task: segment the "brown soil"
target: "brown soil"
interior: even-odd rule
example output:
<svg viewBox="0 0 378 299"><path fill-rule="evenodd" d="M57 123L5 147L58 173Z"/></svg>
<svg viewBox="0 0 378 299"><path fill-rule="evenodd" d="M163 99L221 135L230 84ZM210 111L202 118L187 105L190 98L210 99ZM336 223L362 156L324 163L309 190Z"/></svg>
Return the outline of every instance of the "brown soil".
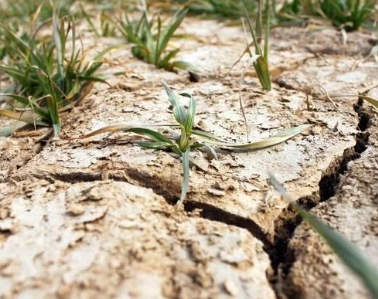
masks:
<svg viewBox="0 0 378 299"><path fill-rule="evenodd" d="M337 98L333 102L324 95L323 88L331 94L358 94L378 84L378 68L373 58L361 60L369 52L376 37L366 33L351 33L345 42L334 28L311 32L298 28L275 28L272 33L271 65L274 83L272 92L262 92L252 69L244 58L232 71L228 70L245 48L243 29L208 20L186 18L183 31L197 38L174 41L182 46L181 58L193 62L201 71L201 82L192 83L185 72L172 73L157 69L131 57L129 46L111 52L107 59L113 64L104 66L102 70L111 87L99 83L82 104L64 117L62 140L45 143L36 142L41 136L0 138L0 298L179 298L260 298L370 298L356 278L350 274L313 231L303 224L268 184L266 170L273 172L294 197L356 244L378 265L378 240L377 129L373 111L365 104L356 104L356 98ZM134 144L131 137L120 132L109 137L104 135L78 141L65 140L114 123L147 124L169 123L173 121L166 95L160 82L164 78L174 90L193 92L197 100L197 125L232 143L260 139L305 122L315 124L310 130L278 146L255 152L218 151L218 160L205 151L193 152L192 157L200 167L191 169L189 194L183 205L174 205L181 191L181 164L173 153L142 149ZM119 41L115 38L96 38L89 31L82 34L85 46L95 46L93 53ZM251 131L248 137L239 103L239 89ZM246 68L244 80L240 85L241 75Z"/></svg>

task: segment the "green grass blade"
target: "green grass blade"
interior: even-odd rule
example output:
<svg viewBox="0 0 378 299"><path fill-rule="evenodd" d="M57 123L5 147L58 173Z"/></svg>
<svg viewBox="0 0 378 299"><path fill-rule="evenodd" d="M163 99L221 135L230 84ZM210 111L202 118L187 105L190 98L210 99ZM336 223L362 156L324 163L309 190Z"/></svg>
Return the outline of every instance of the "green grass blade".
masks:
<svg viewBox="0 0 378 299"><path fill-rule="evenodd" d="M157 56L157 62L158 60L159 62L161 53L163 53L167 47L169 41L182 22L186 15L188 10L189 9L185 8L177 13L167 26L165 31L162 33L161 38L161 43L159 43L159 52L160 54L158 58Z"/></svg>
<svg viewBox="0 0 378 299"><path fill-rule="evenodd" d="M188 62L179 60L181 61L175 61L169 66L174 69L176 69L175 68L183 70L189 70L193 72L197 72L198 71L196 67L192 64Z"/></svg>
<svg viewBox="0 0 378 299"><path fill-rule="evenodd" d="M32 108L34 113L38 115L45 120L48 121L50 120L50 116L48 110L44 108L38 106L38 104L22 96L17 95L13 94L0 94L0 97L4 96L7 97L11 98L17 101L21 104L26 107L30 107Z"/></svg>
<svg viewBox="0 0 378 299"><path fill-rule="evenodd" d="M221 139L210 133L204 131L198 130L192 130L192 134L198 137L198 139L200 139L204 141L214 141L222 143L226 143L225 141Z"/></svg>
<svg viewBox="0 0 378 299"><path fill-rule="evenodd" d="M270 7L269 0L265 0L266 2L266 12L267 16L265 32L264 49L264 58L266 62L267 66L269 64L268 60L269 56L269 40L270 22ZM269 66L267 69L267 70L269 74Z"/></svg>
<svg viewBox="0 0 378 299"><path fill-rule="evenodd" d="M186 196L188 190L189 178L189 168L190 164L189 157L190 147L188 147L184 153L182 155L182 162L183 172L182 189L180 198L180 202L183 202Z"/></svg>
<svg viewBox="0 0 378 299"><path fill-rule="evenodd" d="M189 107L187 115L187 119L185 125L185 130L187 134L190 134L192 131L192 127L193 129L195 115L196 107L196 102L193 96L191 96L190 99Z"/></svg>
<svg viewBox="0 0 378 299"><path fill-rule="evenodd" d="M258 3L256 21L255 31L256 33L257 43L260 45L262 37L262 24L263 26L262 17L262 3L264 0L259 0L258 1ZM246 7L246 11L248 11L247 9ZM269 0L265 0L266 1L268 1Z"/></svg>
<svg viewBox="0 0 378 299"><path fill-rule="evenodd" d="M96 37L100 37L101 36L96 27L92 21L91 17L85 10L82 3L80 3L79 8L80 6L80 11L82 15L94 33L95 33Z"/></svg>
<svg viewBox="0 0 378 299"><path fill-rule="evenodd" d="M327 242L334 252L361 280L363 282L374 298L378 298L378 271L372 264L360 251L357 247L351 243L340 234L319 219L308 212L295 202L293 198L289 195L285 189L273 175L269 174L271 183L282 196L291 203L305 221Z"/></svg>
<svg viewBox="0 0 378 299"><path fill-rule="evenodd" d="M251 33L254 45L255 45L255 51L257 55L262 55L262 51L261 50L260 45L256 37L255 31L253 28L247 7L246 0L243 0L245 14L247 19L247 23Z"/></svg>
<svg viewBox="0 0 378 299"><path fill-rule="evenodd" d="M168 98L173 107L173 112L174 116L177 121L181 126L185 127L185 126L187 119L187 115L184 107L180 105L178 97L176 93L172 91L165 81L163 79L162 83L166 92L168 96Z"/></svg>
<svg viewBox="0 0 378 299"><path fill-rule="evenodd" d="M108 133L124 132L128 132L140 135L145 136L156 142L160 142L168 144L172 144L172 141L168 138L161 134L155 131L145 128L138 127L134 127L127 125L119 124L121 125L114 125L105 127L97 130L85 135L72 139L82 139L91 137L99 134Z"/></svg>
<svg viewBox="0 0 378 299"><path fill-rule="evenodd" d="M57 59L58 63L58 71L60 79L63 80L64 76L64 64L63 66L64 60L64 48L62 42L62 38L60 30L58 18L56 14L54 13L52 18L53 24L53 38L55 43Z"/></svg>
<svg viewBox="0 0 378 299"><path fill-rule="evenodd" d="M365 100L374 106L374 108L378 110L378 100L368 96L362 95L358 95L358 97L363 99Z"/></svg>
<svg viewBox="0 0 378 299"><path fill-rule="evenodd" d="M266 90L271 90L271 82L269 70L269 66L267 61L265 60L263 56L259 56L253 64L254 67L259 79L261 86Z"/></svg>
<svg viewBox="0 0 378 299"><path fill-rule="evenodd" d="M169 66L170 60L178 54L180 50L179 48L178 48L171 51L162 59L158 62L158 67L165 68L165 69L169 68Z"/></svg>
<svg viewBox="0 0 378 299"><path fill-rule="evenodd" d="M203 143L213 145L221 148L239 150L248 150L246 151L258 150L279 144L288 140L299 134L313 125L305 124L300 126L289 129L282 132L269 138L259 141L251 143L243 144L234 144L224 143L216 141L210 140L203 140Z"/></svg>
<svg viewBox="0 0 378 299"><path fill-rule="evenodd" d="M1 115L5 117L23 122L34 125L45 126L50 126L50 124L40 120L32 117L32 116L25 115L25 113L21 113L3 109L0 109L0 115Z"/></svg>
<svg viewBox="0 0 378 299"><path fill-rule="evenodd" d="M162 24L160 16L158 16L157 23L157 30L155 46L155 50L152 54L153 56L151 60L152 60L155 66L159 66L158 65L163 49L161 49L160 44L161 34L161 30Z"/></svg>
<svg viewBox="0 0 378 299"><path fill-rule="evenodd" d="M172 145L165 142L160 142L156 141L148 142L139 141L135 143L143 148L154 149L164 150L172 147Z"/></svg>

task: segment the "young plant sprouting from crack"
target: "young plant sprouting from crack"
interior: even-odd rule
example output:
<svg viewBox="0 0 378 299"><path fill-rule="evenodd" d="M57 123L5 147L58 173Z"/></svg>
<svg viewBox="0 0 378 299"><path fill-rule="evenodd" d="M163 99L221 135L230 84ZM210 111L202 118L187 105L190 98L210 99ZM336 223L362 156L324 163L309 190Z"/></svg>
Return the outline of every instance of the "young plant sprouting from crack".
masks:
<svg viewBox="0 0 378 299"><path fill-rule="evenodd" d="M270 18L270 5L269 0L265 0L266 25L265 29L264 48L261 47L262 35L263 35L262 30L263 25L262 18L262 12L263 0L258 0L258 9L255 28L253 28L250 17L248 12L246 0L243 0L245 14L250 32L252 36L253 42L255 49L255 55L253 55L247 41L247 51L252 61L253 66L259 79L261 85L264 90L271 90L271 80L269 70L269 62L268 58L269 52L269 40Z"/></svg>
<svg viewBox="0 0 378 299"><path fill-rule="evenodd" d="M93 75L102 64L101 59L104 53L100 53L92 62L85 62L82 49L76 49L76 31L72 18L64 17L59 20L56 14L53 14L52 22L53 32L45 41L39 42L34 38L26 40L19 37L12 31L4 27L4 39L11 42L4 47L8 57L7 64L0 64L0 70L10 77L13 83L10 87L0 93L0 99L7 100L7 105L4 109L0 109L0 115L34 125L53 127L55 138L59 135L61 125L60 113L67 109L67 105L74 105L87 95L96 81L106 82ZM70 55L66 55L67 42L70 34L72 39L72 51Z"/></svg>
<svg viewBox="0 0 378 299"><path fill-rule="evenodd" d="M154 65L158 68L162 68L171 71L178 69L192 71L196 71L193 65L184 61L171 61L179 53L180 48L168 50L168 45L174 34L182 22L187 13L188 9L184 8L178 11L167 24L163 25L163 22L160 16L156 18L149 19L146 6L144 5L145 8L138 21L131 21L126 14L124 21L120 20L118 24L121 34L125 37L127 41L133 44L132 51L133 56L150 64Z"/></svg>
<svg viewBox="0 0 378 299"><path fill-rule="evenodd" d="M307 124L292 128L266 139L252 143L242 144L235 144L227 143L218 138L210 133L195 129L194 123L196 108L196 102L193 96L187 93L179 94L190 99L188 110L180 102L179 96L163 81L163 85L173 108L173 115L178 125L168 125L179 128L181 133L178 138L172 138L150 129L146 127L135 127L123 124L108 126L78 138L81 139L104 133L124 132L128 132L136 134L148 139L150 141L135 142L141 147L158 150L171 150L181 158L183 171L182 188L180 199L181 203L185 198L187 193L189 181L189 173L190 163L195 165L194 161L190 161L190 151L206 146L209 147L213 146L231 150L241 150L248 151L257 150L279 144L291 138L312 126Z"/></svg>
<svg viewBox="0 0 378 299"><path fill-rule="evenodd" d="M284 199L286 199L290 204L307 223L326 241L334 252L361 280L374 298L378 298L378 271L364 255L351 243L340 234L319 219L308 212L299 205L295 201L287 192L285 189L273 174L269 173L270 181L271 183Z"/></svg>

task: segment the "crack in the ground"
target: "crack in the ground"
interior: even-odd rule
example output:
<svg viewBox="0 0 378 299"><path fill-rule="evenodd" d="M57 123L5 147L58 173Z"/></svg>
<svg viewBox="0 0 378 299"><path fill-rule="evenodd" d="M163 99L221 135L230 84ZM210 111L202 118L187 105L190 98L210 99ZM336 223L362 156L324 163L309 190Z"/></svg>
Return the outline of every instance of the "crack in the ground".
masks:
<svg viewBox="0 0 378 299"><path fill-rule="evenodd" d="M283 210L280 215L275 221L275 227L274 242L269 241L269 238L253 220L238 216L208 204L188 200L185 204L185 210L189 212L197 209L201 210L199 216L206 219L220 222L246 229L256 238L262 242L264 246L264 250L268 253L274 273L273 275L267 274L273 290L276 292L277 298L298 298L297 294L287 294L278 289L278 274L282 275L281 279L286 277L290 271L291 267L295 261L295 257L293 253L288 251L288 245L295 230L302 221L298 214L290 206ZM296 201L308 210L316 206L321 202L326 201L333 197L337 192L341 176L345 174L348 170L348 163L359 158L361 154L367 149L369 138L369 132L366 131L370 125L372 114L363 107L363 102L360 98L354 106L354 108L359 120L357 129L360 131L356 136L356 144L351 148L345 149L342 156L331 163L324 173L319 183L319 190L308 196L299 199ZM285 291L290 290L290 286L286 286Z"/></svg>
<svg viewBox="0 0 378 299"><path fill-rule="evenodd" d="M246 229L256 238L262 242L265 248L270 248L272 244L269 240L267 234L264 233L259 225L251 219L239 216L226 211L222 209L209 204L204 203L195 201L187 200L184 204L185 211L190 212L196 209L200 210L199 216L203 218L208 220L215 221L242 228Z"/></svg>
<svg viewBox="0 0 378 299"><path fill-rule="evenodd" d="M320 203L328 200L337 194L338 189L341 176L346 174L348 170L348 163L359 158L367 148L369 140L369 132L366 131L369 127L371 123L372 113L363 107L363 102L361 98L354 106L354 108L359 120L357 129L360 131L356 136L356 144L351 148L345 149L343 155L331 164L324 173L319 183L319 191L308 197L298 199L297 202L307 209L311 209ZM287 249L296 228L301 224L302 220L296 212L290 206L281 213L275 222L275 238L273 248L269 253L274 271L274 277L271 277L271 282L275 289L278 298L299 298L300 295L292 293L290 286L290 281L285 280L288 275L292 266L295 261L294 253ZM285 281L285 288L278 290L278 283L280 279Z"/></svg>
<svg viewBox="0 0 378 299"><path fill-rule="evenodd" d="M293 253L288 251L288 245L295 230L301 222L300 218L297 214L290 206L282 211L280 215L275 221L275 230L273 244L268 236L257 223L250 219L233 214L215 206L188 199L184 204L185 209L188 213L194 210L200 210L198 215L202 218L227 224L248 230L252 236L256 238L262 242L265 250L270 258L274 274L266 274L274 291L275 289L278 299L282 296L290 296L287 298L297 298L297 294L282 293L282 290L277 289L278 282L286 277L290 271L291 267L295 261L295 257ZM327 169L324 173L319 183L319 190L308 196L298 199L299 203L306 208L310 209L314 207L320 202L326 201L335 195L339 184L340 176L345 174L348 169L348 163L359 158L361 153L366 150L369 139L369 133L366 131L370 124L371 120L371 114L363 106L363 101L360 99L354 107L359 119L358 128L359 132L356 137L356 144L351 148L346 149L341 157L335 160ZM152 189L154 193L162 196L170 204L176 204L178 192L164 185L158 177L152 177L136 169L114 173L109 173L108 178L113 180L126 182ZM102 171L94 173L72 172L56 174L39 173L33 174L33 177L50 181L60 181L72 183L82 182L101 181L104 179ZM284 289L290 291L290 285ZM20 176L17 180L23 180ZM277 276L280 272L281 277Z"/></svg>

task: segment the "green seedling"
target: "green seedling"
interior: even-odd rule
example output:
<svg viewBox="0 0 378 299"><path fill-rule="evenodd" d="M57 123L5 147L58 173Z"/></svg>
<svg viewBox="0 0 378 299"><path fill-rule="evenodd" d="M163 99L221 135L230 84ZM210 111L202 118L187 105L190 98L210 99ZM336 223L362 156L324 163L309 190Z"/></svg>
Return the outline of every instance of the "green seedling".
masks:
<svg viewBox="0 0 378 299"><path fill-rule="evenodd" d="M1 115L35 125L48 126L53 126L55 137L59 135L61 124L59 112L66 106L74 104L89 92L95 81L105 82L94 75L102 63L100 54L93 62L85 62L82 49L76 50L76 33L73 21L68 16L59 20L57 16L53 14L53 33L46 41L38 42L34 39L23 40L11 31L5 28L5 39L11 40L10 44L5 45L5 50L9 58L7 64L0 64L0 69L12 79L13 84L0 94L0 99L8 99L8 107L0 110ZM70 55L66 55L66 47L70 34L72 39L71 44L72 51Z"/></svg>
<svg viewBox="0 0 378 299"><path fill-rule="evenodd" d="M371 298L378 298L378 274L377 270L365 256L351 243L340 234L297 204L293 198L289 195L285 189L275 177L273 174L269 174L271 184L272 184L282 197L286 199L290 204L307 223L326 241L334 252L348 268L354 272L361 280L370 292L373 297Z"/></svg>
<svg viewBox="0 0 378 299"><path fill-rule="evenodd" d="M166 25L163 25L163 22L159 15L156 19L149 20L146 9L142 14L138 21L132 21L126 15L125 20L118 22L119 27L121 34L125 37L128 42L133 43L132 52L133 56L150 64L154 65L158 68L162 68L171 71L177 69L190 70L194 70L194 68L190 63L183 61L172 61L179 52L180 48L168 50L169 43L175 32L179 27L187 13L188 9L180 9Z"/></svg>
<svg viewBox="0 0 378 299"><path fill-rule="evenodd" d="M271 80L269 70L269 63L268 59L269 49L269 40L270 18L270 7L269 0L266 0L265 11L266 9L266 24L265 28L264 49L261 45L263 33L262 26L263 28L262 15L262 5L263 0L258 1L258 10L255 28L253 28L249 14L247 9L247 5L246 0L243 0L246 19L247 19L247 23L252 36L253 42L255 49L255 55L252 54L247 41L247 51L250 56L254 68L259 79L261 85L264 90L271 90Z"/></svg>
<svg viewBox="0 0 378 299"><path fill-rule="evenodd" d="M372 17L375 11L375 6L378 0L319 0L320 7L325 16L330 20L331 20L334 26L343 28L347 31L351 31L356 30L360 27Z"/></svg>
<svg viewBox="0 0 378 299"><path fill-rule="evenodd" d="M217 147L230 150L240 150L249 151L261 149L282 143L300 133L312 125L302 125L285 131L264 140L245 144L233 144L227 143L209 133L195 129L195 120L196 102L192 95L185 93L180 95L190 99L188 110L180 102L179 96L169 88L169 87L163 80L163 85L173 108L173 115L178 125L168 125L179 128L181 134L176 138L164 135L158 132L145 127L135 127L121 124L119 125L108 126L83 136L80 139L89 137L104 133L127 132L136 134L148 139L148 141L136 142L140 146L146 148L158 150L169 150L177 154L180 158L182 162L183 170L182 189L180 199L181 203L185 198L187 193L189 181L189 169L190 163L195 165L194 161L190 161L190 151L203 147Z"/></svg>

